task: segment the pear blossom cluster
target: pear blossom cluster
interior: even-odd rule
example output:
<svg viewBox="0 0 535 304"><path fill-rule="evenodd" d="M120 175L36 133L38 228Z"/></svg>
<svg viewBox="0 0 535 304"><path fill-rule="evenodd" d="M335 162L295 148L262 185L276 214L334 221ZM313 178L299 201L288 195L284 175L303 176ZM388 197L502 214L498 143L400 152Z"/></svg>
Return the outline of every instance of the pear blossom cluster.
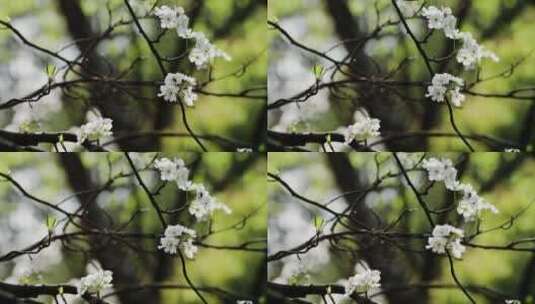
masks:
<svg viewBox="0 0 535 304"><path fill-rule="evenodd" d="M108 270L100 270L81 278L77 286L77 295L81 296L87 293L92 294L99 294L103 290L107 288L111 288L113 286L111 283L113 279L113 273Z"/></svg>
<svg viewBox="0 0 535 304"><path fill-rule="evenodd" d="M428 238L428 243L425 248L430 250L438 254L445 254L448 250L455 258L460 259L467 248L461 244L462 239L464 236L464 232L463 230L450 225L436 225L433 230L432 236Z"/></svg>
<svg viewBox="0 0 535 304"><path fill-rule="evenodd" d="M470 222L475 220L478 218L482 211L487 210L493 213L499 213L498 209L493 205L480 197L470 184L462 183L457 179L457 171L450 160L445 158L439 159L435 158L424 159L421 166L427 171L429 180L433 181L444 182L446 189L456 192L460 192L462 196L457 208L458 214L462 215L465 221Z"/></svg>
<svg viewBox="0 0 535 304"><path fill-rule="evenodd" d="M355 275L351 277L346 281L344 285L345 289L345 295L349 296L355 292L360 293L366 293L372 289L380 287L381 272L377 270L367 269L359 269Z"/></svg>
<svg viewBox="0 0 535 304"><path fill-rule="evenodd" d="M77 137L77 141L80 145L86 141L94 142L98 141L103 138L112 135L112 125L113 123L112 119L100 117L100 113L99 115L89 114L88 112L87 118L88 122L80 127L76 132Z"/></svg>
<svg viewBox="0 0 535 304"><path fill-rule="evenodd" d="M482 198L478 194L470 184L460 182L457 177L457 172L451 160L446 158L429 158L422 161L422 166L427 172L428 179L431 181L444 182L445 188L451 191L462 193L462 197L458 203L456 210L458 214L462 216L466 222L470 222L474 221L480 216L481 212L486 210L495 213L499 212L496 207ZM454 227L450 225L438 225L433 228L432 237L428 238L428 244L425 248L430 250L438 254L442 254L446 253L446 249L456 258L460 259L466 248L460 243L465 234L462 229Z"/></svg>
<svg viewBox="0 0 535 304"><path fill-rule="evenodd" d="M194 64L198 70L207 68L210 61L216 58L222 58L228 61L231 60L230 56L218 48L210 42L203 32L194 32L189 26L190 21L183 8L175 6L173 7L163 5L154 9L154 14L160 21L160 27L163 29L175 29L177 33L178 37L189 40L193 39L195 43L188 56L190 62ZM192 107L198 96L192 91L196 85L196 79L181 73L170 73L164 78L164 83L160 88L160 92L158 96L169 102L178 102L180 97L186 105Z"/></svg>
<svg viewBox="0 0 535 304"><path fill-rule="evenodd" d="M202 69L206 68L211 59L218 58L222 58L227 61L231 61L231 57L229 55L213 45L206 37L204 33L200 32L193 32L192 36L195 40L195 44L194 48L190 51L189 58L190 62L195 64L197 69Z"/></svg>
<svg viewBox="0 0 535 304"><path fill-rule="evenodd" d="M432 84L427 88L427 92L426 97L430 97L433 101L438 102L444 102L447 96L449 96L452 103L455 107L460 107L465 99L465 96L459 91L464 84L463 79L454 76L447 73L443 73L441 74L435 74L432 80Z"/></svg>
<svg viewBox="0 0 535 304"><path fill-rule="evenodd" d="M345 144L349 144L353 141L365 141L369 139L380 135L380 120L375 118L370 118L368 114L363 110L359 110L354 113L354 119L355 123L345 128L343 132Z"/></svg>
<svg viewBox="0 0 535 304"><path fill-rule="evenodd" d="M434 6L431 6L422 8L421 15L428 20L428 29L434 29L443 30L446 37L455 40L461 40L463 44L456 56L457 61L463 65L466 70L473 70L479 62L484 58L488 58L498 63L499 59L498 56L489 50L478 44L476 40L472 37L471 33L466 32L462 32L457 29L457 21L456 17L452 15L451 9L447 7L438 8Z"/></svg>
<svg viewBox="0 0 535 304"><path fill-rule="evenodd" d="M457 27L457 19L452 13L451 9L447 7L438 8L434 6L423 7L420 13L427 21L427 25L429 29L443 30L445 37L455 40L462 40L462 45L455 56L458 63L462 64L465 70L472 70L480 63L482 59L488 58L496 62L500 61L498 56L489 50L478 44L470 32L461 32ZM450 97L453 105L459 108L465 99L464 95L460 93L460 89L465 84L463 80L449 74L445 73L443 74L437 74L433 77L432 84L428 87L426 96L437 102L444 102L447 97Z"/></svg>
<svg viewBox="0 0 535 304"><path fill-rule="evenodd" d="M457 21L456 17L452 15L451 8L447 7L438 8L434 6L430 6L428 7L424 7L421 12L421 15L427 19L428 23L428 28L432 29L443 30L446 37L452 39L456 39L459 34L457 27Z"/></svg>
<svg viewBox="0 0 535 304"><path fill-rule="evenodd" d="M427 171L429 180L432 181L444 182L447 189L452 191L456 190L458 186L457 175L457 171L453 165L452 160L444 158L439 159L435 158L429 158L422 161L422 167Z"/></svg>
<svg viewBox="0 0 535 304"><path fill-rule="evenodd" d="M472 186L468 184L461 184L457 187L462 193L463 196L458 205L457 210L458 213L463 216L466 221L473 221L479 216L482 211L487 210L495 214L499 212L496 207L479 196Z"/></svg>
<svg viewBox="0 0 535 304"><path fill-rule="evenodd" d="M185 39L195 39L195 44L189 55L190 61L195 64L198 69L206 68L209 61L216 58L222 58L228 61L232 59L230 56L212 44L202 32L194 32L189 26L189 18L182 7L169 7L165 5L155 8L154 15L158 17L160 21L160 27L164 29L176 29L178 37Z"/></svg>
<svg viewBox="0 0 535 304"><path fill-rule="evenodd" d="M173 255L177 253L179 248L183 251L185 256L190 259L193 259L199 248L193 244L194 240L196 237L196 231L188 228L179 224L175 225L169 225L166 229L163 236L160 240L160 244L157 249L161 249L166 253Z"/></svg>
<svg viewBox="0 0 535 304"><path fill-rule="evenodd" d="M173 160L166 158L163 158L155 160L154 165L155 168L160 171L160 179L163 181L174 181L177 185L180 190L186 191L190 189L193 183L189 179L189 170L182 159L176 158Z"/></svg>
<svg viewBox="0 0 535 304"><path fill-rule="evenodd" d="M193 91L194 87L196 84L196 79L181 73L168 73L164 80L164 84L160 88L160 92L158 96L169 102L177 102L179 97L183 100L186 105L191 107L194 105L194 101L199 97Z"/></svg>
<svg viewBox="0 0 535 304"><path fill-rule="evenodd" d="M191 187L195 192L195 199L190 203L189 210L190 214L194 216L198 221L206 221L217 210L222 210L224 213L229 214L233 212L227 205L217 201L205 188L202 184L196 184Z"/></svg>
<svg viewBox="0 0 535 304"><path fill-rule="evenodd" d="M457 37L462 40L463 44L461 48L458 52L456 57L458 62L462 64L466 70L473 70L480 61L485 58L488 58L498 63L499 58L496 54L480 45L477 42L472 36L471 33L465 32L461 32Z"/></svg>
<svg viewBox="0 0 535 304"><path fill-rule="evenodd" d="M193 183L189 178L189 170L182 159L176 158L172 160L167 158L155 159L153 167L160 172L160 180L167 182L175 182L178 188L183 191L195 193L195 197L190 203L188 209L189 214L193 216L197 222L201 222L209 220L215 211L220 210L229 215L233 211L225 204L219 201L211 195L204 185L197 183ZM169 254L176 254L178 249L182 249L187 258L193 259L197 251L197 247L193 243L196 236L195 230L179 225L168 226L164 233L164 237L160 238L160 244L158 248Z"/></svg>
<svg viewBox="0 0 535 304"><path fill-rule="evenodd" d="M160 27L164 29L176 29L178 36L182 38L190 38L192 33L191 29L189 27L189 18L182 7L174 7L172 8L164 5L159 7L155 8L154 13L160 20Z"/></svg>

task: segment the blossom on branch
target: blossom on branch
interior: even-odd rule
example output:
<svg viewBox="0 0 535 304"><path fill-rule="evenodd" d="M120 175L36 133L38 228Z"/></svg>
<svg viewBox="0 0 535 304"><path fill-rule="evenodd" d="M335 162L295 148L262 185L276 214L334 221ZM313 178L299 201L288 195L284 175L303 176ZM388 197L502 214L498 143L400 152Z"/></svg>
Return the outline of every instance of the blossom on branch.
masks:
<svg viewBox="0 0 535 304"><path fill-rule="evenodd" d="M169 102L177 102L179 97L181 97L185 104L191 107L194 105L194 101L199 97L193 91L193 89L196 84L196 79L181 73L168 73L164 80L164 85L160 86L160 92L158 96Z"/></svg>
<svg viewBox="0 0 535 304"><path fill-rule="evenodd" d="M452 39L457 39L459 32L457 29L457 21L456 17L452 15L451 9L447 7L438 8L433 6L425 7L421 10L421 15L427 19L429 29L440 29L444 30L445 36Z"/></svg>
<svg viewBox="0 0 535 304"><path fill-rule="evenodd" d="M460 63L468 70L474 69L479 62L484 58L488 58L496 62L500 61L499 60L498 56L494 53L480 45L475 40L470 33L460 33L458 37L463 41L462 47L457 53L456 59Z"/></svg>
<svg viewBox="0 0 535 304"><path fill-rule="evenodd" d="M173 160L166 158L156 159L153 167L160 171L160 179L163 181L175 181L179 189L186 191L190 190L192 184L189 180L189 170L182 159L176 158Z"/></svg>
<svg viewBox="0 0 535 304"><path fill-rule="evenodd" d="M375 118L370 118L367 113L363 110L359 110L354 113L354 119L355 123L345 128L343 132L344 136L344 140L345 144L350 144L354 140L359 141L363 141L380 135L379 128L380 130L380 120Z"/></svg>
<svg viewBox="0 0 535 304"><path fill-rule="evenodd" d="M472 221L476 219L480 214L484 210L488 210L495 214L499 212L497 208L493 205L486 201L478 195L471 185L467 184L462 184L458 187L463 193L463 198L459 202L457 209L458 214L462 215L466 221Z"/></svg>
<svg viewBox="0 0 535 304"><path fill-rule="evenodd" d="M209 62L214 59L219 57L225 60L230 61L231 57L227 54L212 44L210 42L202 32L196 32L191 35L195 40L195 46L191 51L189 55L189 60L194 63L197 69L201 69L206 68Z"/></svg>
<svg viewBox="0 0 535 304"><path fill-rule="evenodd" d="M355 292L360 293L366 293L372 289L380 287L381 273L379 270L363 269L362 270L358 270L356 274L348 279L344 285L345 289L345 295L349 296Z"/></svg>
<svg viewBox="0 0 535 304"><path fill-rule="evenodd" d="M92 142L97 141L105 137L112 135L112 126L113 122L112 119L100 117L100 113L96 115L90 112L89 112L87 116L88 122L80 127L76 132L77 138L77 142L80 144L84 143L86 140Z"/></svg>
<svg viewBox="0 0 535 304"><path fill-rule="evenodd" d="M432 6L422 8L421 15L427 19L429 29L443 29L446 37L456 40L462 40L463 44L461 48L458 50L456 58L458 62L462 64L466 70L473 70L480 61L485 58L489 58L497 63L499 59L497 55L478 44L469 32L460 32L457 28L457 19L453 16L450 8L446 7L439 8Z"/></svg>
<svg viewBox="0 0 535 304"><path fill-rule="evenodd" d="M464 231L461 229L445 224L447 225L436 225L433 230L432 237L428 237L428 244L425 248L430 250L438 254L445 254L447 249L455 258L460 259L467 248L461 244L461 241L464 236Z"/></svg>
<svg viewBox="0 0 535 304"><path fill-rule="evenodd" d="M113 273L107 270L99 270L94 273L88 275L80 279L80 281L77 286L77 292L79 296L81 296L86 293L95 294L99 294L103 290L107 288L112 288L112 283L111 285Z"/></svg>
<svg viewBox="0 0 535 304"><path fill-rule="evenodd" d="M428 176L429 180L434 181L443 181L447 189L452 190L456 190L458 186L457 175L457 171L450 160L444 158L440 159L434 158L425 159L422 163L422 167L428 172Z"/></svg>
<svg viewBox="0 0 535 304"><path fill-rule="evenodd" d="M196 235L195 231L184 226L178 224L176 225L169 225L166 229L163 236L160 240L160 244L157 249L161 249L166 253L173 255L177 253L179 249L183 250L185 256L190 259L193 259L199 248L193 244L193 240L195 239Z"/></svg>
<svg viewBox="0 0 535 304"><path fill-rule="evenodd" d="M174 7L172 8L164 5L159 7L155 8L154 13L160 20L160 27L164 29L174 28L178 26L179 22L179 16L185 13L181 7Z"/></svg>
<svg viewBox="0 0 535 304"><path fill-rule="evenodd" d="M184 11L182 7L179 7L178 10L177 24L176 27L177 35L182 38L187 39L191 38L193 33L193 32L189 27L189 16L185 15Z"/></svg>
<svg viewBox="0 0 535 304"><path fill-rule="evenodd" d="M214 197L211 196L204 186L199 184L196 184L191 187L196 193L196 197L191 203L188 210L190 214L196 217L197 221L202 221L206 220L217 210L221 210L227 214L233 213L232 211L227 205L217 201Z"/></svg>
<svg viewBox="0 0 535 304"><path fill-rule="evenodd" d="M428 86L427 91L426 97L430 97L433 101L438 102L444 102L449 93L451 100L452 104L457 107L460 107L465 99L464 95L459 92L464 83L463 79L454 76L447 73L443 73L441 74L435 74L432 80L431 86Z"/></svg>
<svg viewBox="0 0 535 304"><path fill-rule="evenodd" d="M449 159L428 158L422 162L422 167L427 171L429 180L434 181L440 181L444 182L447 189L451 191L462 192L463 196L458 205L457 210L458 214L462 215L465 221L468 222L473 221L480 215L481 211L488 210L495 214L499 212L496 207L479 196L470 184L461 183L457 179L457 171Z"/></svg>
<svg viewBox="0 0 535 304"><path fill-rule="evenodd" d="M232 60L230 56L212 44L202 32L194 32L189 26L189 18L185 13L183 7L177 7L171 8L164 5L155 9L154 15L156 15L160 20L160 26L163 28L176 28L177 34L180 37L186 39L195 39L195 44L188 55L190 62L194 63L197 69L203 69L207 67L209 62L214 59L219 57L228 61ZM176 95L178 90L173 87L167 87L162 90L162 95L168 97L171 99ZM164 98L169 101L177 101L175 100L169 100L165 97Z"/></svg>

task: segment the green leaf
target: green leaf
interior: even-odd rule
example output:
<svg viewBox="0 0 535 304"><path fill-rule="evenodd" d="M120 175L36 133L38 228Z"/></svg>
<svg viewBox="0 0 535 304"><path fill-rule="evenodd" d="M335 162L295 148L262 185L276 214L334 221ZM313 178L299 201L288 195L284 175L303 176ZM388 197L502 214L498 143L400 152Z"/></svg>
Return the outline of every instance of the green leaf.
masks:
<svg viewBox="0 0 535 304"><path fill-rule="evenodd" d="M47 229L50 231L52 231L55 227L57 223L57 219L51 216L47 215L46 222Z"/></svg>
<svg viewBox="0 0 535 304"><path fill-rule="evenodd" d="M310 279L310 275L305 272L301 270L302 271L299 271L288 278L288 284L291 285L304 285L309 283Z"/></svg>
<svg viewBox="0 0 535 304"><path fill-rule="evenodd" d="M46 68L46 72L49 79L52 79L55 75L57 72L57 68L56 66L51 64L47 64Z"/></svg>
<svg viewBox="0 0 535 304"><path fill-rule="evenodd" d="M315 216L313 220L314 226L318 232L322 230L325 223L325 219L320 216Z"/></svg>
<svg viewBox="0 0 535 304"><path fill-rule="evenodd" d="M23 121L18 127L20 132L27 133L33 133L39 131L40 128L39 123L37 120L31 119L29 120Z"/></svg>
<svg viewBox="0 0 535 304"><path fill-rule="evenodd" d="M316 78L317 79L321 79L323 76L325 72L325 67L319 64L315 64L313 68L314 75Z"/></svg>

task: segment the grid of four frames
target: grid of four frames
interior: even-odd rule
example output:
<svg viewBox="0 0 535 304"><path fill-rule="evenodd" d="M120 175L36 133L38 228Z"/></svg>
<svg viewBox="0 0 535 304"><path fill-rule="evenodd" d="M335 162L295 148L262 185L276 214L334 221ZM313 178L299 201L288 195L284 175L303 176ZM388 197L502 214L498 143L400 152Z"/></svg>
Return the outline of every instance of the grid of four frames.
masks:
<svg viewBox="0 0 535 304"><path fill-rule="evenodd" d="M531 1L395 0L0 0L0 292L0 303L83 304L193 303L236 304L300 303L309 304L487 303L524 304L535 302L535 160L535 76L532 55L535 6Z"/></svg>

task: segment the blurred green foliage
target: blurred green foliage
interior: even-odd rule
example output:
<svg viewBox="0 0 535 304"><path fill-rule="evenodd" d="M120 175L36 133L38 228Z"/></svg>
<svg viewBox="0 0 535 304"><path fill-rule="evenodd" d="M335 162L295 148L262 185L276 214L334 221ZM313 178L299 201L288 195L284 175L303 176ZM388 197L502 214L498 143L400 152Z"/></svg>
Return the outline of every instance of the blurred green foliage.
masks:
<svg viewBox="0 0 535 304"><path fill-rule="evenodd" d="M235 246L248 241L266 239L267 218L265 172L266 158L260 155L242 175L228 176L237 162L244 161L250 154L214 152L202 154L187 153L175 154L161 154L160 156L182 158L191 168L194 182L203 183L209 191L226 178L233 179L227 186L213 193L218 200L227 204L234 212L230 215L215 213L211 228L214 232L241 222L245 216L250 215L241 229L234 229L209 236L204 242L212 245ZM196 285L217 287L239 295L253 295L266 258L263 254L238 251L201 248L194 261L187 261L189 276ZM55 203L67 198L77 201L68 185L69 177L65 175L57 156L52 154L16 153L0 153L0 172L8 173L24 186L28 192L37 197ZM97 197L98 205L106 211L116 224L128 222L136 212L142 211L125 231L158 234L162 233L158 218L144 192L130 176L125 179L117 179L111 188L104 191ZM96 185L103 185L110 177L132 172L122 153L82 153L80 157ZM44 271L42 284L66 283L70 279L85 276L85 264L79 255L64 249L62 262ZM50 210L21 197L10 183L0 178L0 222L8 221L19 204L29 204L38 209L44 228L49 221ZM143 275L142 282L121 282L129 284L152 283L152 265L147 258L156 254L156 240L138 240L143 249L155 252L146 254L129 252L135 271ZM162 291L162 303L198 303L198 299L192 291L167 289ZM180 192L173 183L168 183L156 197L162 209L174 208ZM172 266L171 276L161 283L186 284L180 269L178 257ZM140 172L142 177L152 190L158 187L158 175L153 169ZM147 164L156 154L129 154L135 160ZM177 223L185 225L194 225L192 218L187 211L181 213ZM194 228L202 234L209 230L207 224L196 224ZM219 299L206 293L209 303L219 303ZM1 254L22 248L1 248ZM46 235L34 235L35 243ZM266 245L259 243L253 247L261 248ZM5 278L7 273L0 271L0 277ZM55 215L58 221L63 217ZM116 281L116 288L122 284ZM168 220L173 216L166 216Z"/></svg>
<svg viewBox="0 0 535 304"><path fill-rule="evenodd" d="M533 39L535 12L535 7L526 0L491 0L487 1L469 1L472 6L464 20L460 31L470 31L475 39L500 57L499 64L485 59L481 65L480 76L484 78L504 72L520 60L524 60L514 71L512 75L484 82L472 88L474 92L504 94L519 88L533 87L535 83L535 74L533 68L535 61ZM466 134L484 134L514 142L520 137L528 110L532 103L532 100L517 100L488 97L468 96L463 108L454 110L459 128ZM300 30L299 42L321 51L325 51L340 41L322 1L269 1L268 18L278 21L300 20L305 22ZM386 70L394 70L404 58L411 58L407 73L401 72L400 80L428 81L429 76L414 44L410 39L405 39L401 42L396 38L402 29L398 27L388 27L383 33L383 39L370 41L366 49L369 55ZM351 12L364 32L369 33L374 29L377 21L384 22L398 19L389 0L366 0L362 1L348 1ZM421 130L422 105L430 101L424 97L425 91L421 89L409 89L401 88L404 94L421 100L406 100L392 108L392 115L402 115L401 119L407 122L411 130ZM347 125L352 119L352 112L348 101L330 103L332 109L308 121L314 127L314 131L332 131L343 125ZM428 151L461 151L465 149L462 142L455 138L431 138ZM431 57L440 58L447 40L443 36L435 33L425 47L426 51ZM448 110L445 106L440 109L439 121L432 129L422 131L453 132L448 116ZM476 79L476 71L464 72L453 59L446 71L463 78L468 84ZM444 6L451 7L455 15L456 9L466 0L425 0L426 5ZM303 63L310 64L311 73L318 58L302 51ZM523 3L527 4L515 15L501 16L506 10ZM409 20L410 27L421 37L423 28L420 21ZM276 51L270 54L270 61L275 62L281 58ZM474 147L479 150L489 150L485 145L474 142ZM413 117L403 113L402 108L411 108ZM270 39L280 36L276 30L270 30ZM380 20L377 20L376 7L380 12ZM391 45L395 38L396 48ZM533 135L530 149L533 150ZM425 1L414 1L420 5ZM494 26L497 30L491 31Z"/></svg>
<svg viewBox="0 0 535 304"><path fill-rule="evenodd" d="M498 168L505 163L512 161L521 155L513 153L486 153L481 152L469 154L449 153L426 153L425 157L447 157L457 164L466 158L467 165L459 179L463 182L470 183L481 196L500 210L499 214L486 213L482 217L480 229L484 230L504 224L514 216L525 210L523 214L515 219L511 227L480 235L472 242L476 244L505 246L512 241L533 237L535 233L535 190L533 186L535 179L535 160L528 156L517 169L508 175L498 176L502 178L496 185L482 193L481 187L489 181L497 177ZM481 249L468 247L463 259L455 262L456 273L464 285L477 284L507 294L515 294L524 275L534 271L526 268L533 256L533 253ZM268 153L268 172L278 174L289 179L293 172L300 171L305 178L299 182L304 191L299 194L318 202L326 202L339 194L334 176L326 161L327 155L319 153ZM405 196L399 195L392 199L374 204L373 211L386 222L392 222L399 217L402 210L407 209L413 210L406 224L402 224L397 228L416 233L428 232L429 227L424 214L412 193L407 191ZM360 179L367 185L374 181L376 170L375 157L383 163L380 173L397 172L390 153L350 153L349 157L353 167ZM331 263L326 267L322 267L321 272L311 274L316 282L331 283L350 275L354 265L351 257L332 250ZM429 303L457 304L467 302L463 293L457 289L432 289ZM425 199L431 210L439 210L448 198L443 186L439 184L435 184ZM276 217L281 206L277 193L285 192L277 182L268 182L270 216ZM455 284L451 276L447 258L443 256L440 260L440 275L432 283ZM450 212L447 222L458 223L459 219L456 212ZM464 227L467 235L475 231L475 224L469 224ZM419 283L418 269L414 268L413 281L403 283ZM399 186L399 179L385 181L384 185ZM477 303L490 303L483 297L474 293ZM418 250L422 243L418 241L406 245ZM420 180L416 174L410 173L413 180ZM531 285L531 291L535 290L535 286ZM310 218L313 225L314 217Z"/></svg>
<svg viewBox="0 0 535 304"><path fill-rule="evenodd" d="M267 66L265 17L267 8L260 3L250 14L238 15L237 11L252 2L247 0L221 0L217 1L202 1L202 8L193 25L194 30L203 31L212 42L231 56L233 61L216 60L210 76L217 80L202 89L215 93L239 93L247 89L265 87ZM264 100L201 95L194 109L188 109L188 118L193 129L199 134L215 134L244 143L251 143L255 137L255 123L263 111ZM54 0L38 1L0 1L0 19L17 25L23 34L28 36L33 43L55 52L73 41L66 28L65 18L59 11ZM142 58L127 75L127 79L154 81L162 81L162 76L147 44L134 26L119 26L110 39L102 40L97 51L118 70L128 70L136 59ZM110 22L131 19L122 0L80 1L85 16L89 16L93 29L104 32ZM62 131L81 124L85 117L84 102L67 102L61 109L42 118L44 131ZM129 97L129 104L134 108L143 108L146 116L138 121L145 131L152 130L158 109L157 89L153 88L140 88L142 99ZM18 49L33 52L45 76L47 63L50 58L22 44L12 47L4 47L14 39L12 31L0 29L0 64L8 65L17 55ZM165 57L171 58L180 56L187 45L172 31L168 31L157 44L158 51ZM161 151L187 151L199 149L192 139L165 137ZM180 72L193 75L201 83L209 79L209 74L206 70L196 71L182 59L166 65L171 72ZM195 0L144 1L136 0L129 2L133 5L175 5L182 6L188 15L200 3ZM142 16L141 23L151 38L157 37L160 31L154 17ZM173 120L162 132L186 132L176 106ZM208 148L214 150L217 146L207 142ZM86 95L82 91L74 89L78 94ZM1 101L6 97L0 92ZM112 19L107 15L110 8ZM260 96L263 91L256 91ZM30 93L29 89L22 95Z"/></svg>

